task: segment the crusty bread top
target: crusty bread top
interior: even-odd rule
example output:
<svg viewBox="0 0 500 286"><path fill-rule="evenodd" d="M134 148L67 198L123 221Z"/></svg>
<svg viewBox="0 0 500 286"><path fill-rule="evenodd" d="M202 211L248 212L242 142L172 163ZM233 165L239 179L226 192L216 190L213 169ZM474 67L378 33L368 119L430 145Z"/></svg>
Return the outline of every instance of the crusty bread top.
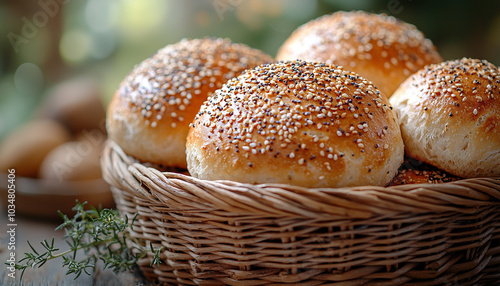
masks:
<svg viewBox="0 0 500 286"><path fill-rule="evenodd" d="M496 66L486 61L482 60L464 58L459 60L454 60L428 66L406 80L391 97L390 101L398 114L401 125L402 133L408 155L431 164L450 173L462 177L495 176L500 175L500 72Z"/></svg>
<svg viewBox="0 0 500 286"><path fill-rule="evenodd" d="M352 70L367 79L372 81L386 96L390 97L397 87L409 76L428 64L441 62L442 59L430 40L426 38L414 25L409 24L390 16L359 11L351 12L338 12L320 17L301 26L283 43L276 56L277 60L288 60L299 59L330 63L343 66L348 70Z"/></svg>
<svg viewBox="0 0 500 286"><path fill-rule="evenodd" d="M356 74L332 65L299 61L288 61L261 66L247 71L240 76L231 80L209 97L194 120L187 141L188 170L193 176L204 179L225 179L253 183L279 182L312 187L362 185L385 185L395 174L403 158L403 146L399 127L387 99L368 81Z"/></svg>
<svg viewBox="0 0 500 286"><path fill-rule="evenodd" d="M123 81L117 91L108 108L107 125L109 136L119 144L126 153L142 160L173 167L186 167L185 158L185 141L190 123L206 98L228 80L249 68L272 61L271 57L260 51L241 44L232 43L230 40L217 38L204 38L202 39L185 39L175 44L168 45L149 58L138 64Z"/></svg>

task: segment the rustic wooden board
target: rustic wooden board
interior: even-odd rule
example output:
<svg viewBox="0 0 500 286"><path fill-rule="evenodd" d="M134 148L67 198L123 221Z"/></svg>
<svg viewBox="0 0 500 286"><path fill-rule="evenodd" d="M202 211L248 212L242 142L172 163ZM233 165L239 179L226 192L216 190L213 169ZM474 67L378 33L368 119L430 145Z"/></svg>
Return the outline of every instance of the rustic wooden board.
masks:
<svg viewBox="0 0 500 286"><path fill-rule="evenodd" d="M108 269L104 270L100 269L92 277L82 274L78 279L74 280L75 275L65 275L66 269L62 267L62 260L55 260L49 262L41 268L26 270L22 282L19 282L20 272L16 272L16 278L15 280L7 276L9 272L5 263L9 256L10 250L7 249L9 238L7 232L8 228L7 223L7 213L5 207L1 203L0 211L0 285L35 285L39 286L52 285L57 285L61 286L70 285L143 285L153 285L142 278L139 273L121 273L117 275ZM52 221L42 220L32 217L24 217L17 214L16 219L17 226L16 229L16 261L24 257L24 253L30 251L28 240L37 249L43 249L39 243L44 239L51 239L55 236L55 245L61 249L66 249L67 245L62 239L64 231L55 231L55 228L59 225L61 221L53 220Z"/></svg>

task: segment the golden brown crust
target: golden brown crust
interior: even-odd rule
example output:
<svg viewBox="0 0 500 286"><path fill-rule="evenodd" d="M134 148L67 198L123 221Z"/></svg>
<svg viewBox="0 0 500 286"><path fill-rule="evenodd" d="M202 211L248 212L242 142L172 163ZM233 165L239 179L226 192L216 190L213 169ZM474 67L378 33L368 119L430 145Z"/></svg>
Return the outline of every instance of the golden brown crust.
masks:
<svg viewBox="0 0 500 286"><path fill-rule="evenodd" d="M226 179L250 183L285 183L310 187L330 187L364 185L384 185L394 176L403 158L403 146L399 128L387 99L371 83L354 73L346 71L337 66L299 61L275 63L254 68L231 80L213 94L202 106L192 125L187 141L188 171L195 177L212 180Z"/></svg>
<svg viewBox="0 0 500 286"><path fill-rule="evenodd" d="M455 175L463 177L494 176L500 176L500 73L497 67L486 61L465 58L456 60L430 65L407 79L394 94L390 100L399 116L403 137L408 155L436 166Z"/></svg>
<svg viewBox="0 0 500 286"><path fill-rule="evenodd" d="M303 60L323 62L344 66L347 70L351 70L372 81L388 98L407 77L428 64L441 62L442 59L431 42L414 26L389 16L360 12L338 12L330 15L326 15L302 25L288 38L280 48L276 57L279 60L303 59Z"/></svg>
<svg viewBox="0 0 500 286"><path fill-rule="evenodd" d="M30 177L36 177L40 167L44 159L53 149L70 140L71 135L67 129L60 123L51 119L38 119L40 120L29 121L11 133L0 145L0 172L7 172L8 169L15 169L15 173L19 176Z"/></svg>
<svg viewBox="0 0 500 286"><path fill-rule="evenodd" d="M232 43L228 40L209 38L202 39L183 40L175 44L166 46L155 54L138 65L124 80L117 91L108 109L108 118L107 122L110 138L116 141L126 153L142 160L168 166L185 168L185 140L189 128L189 124L205 99L225 82L248 68L272 61L272 58L259 51L244 45Z"/></svg>
<svg viewBox="0 0 500 286"><path fill-rule="evenodd" d="M419 184L428 183L435 184L451 182L456 181L462 179L462 178L455 176L426 163L421 161L416 160L412 158L405 158L404 162L398 171L398 173L391 181L388 186L394 186L408 184Z"/></svg>

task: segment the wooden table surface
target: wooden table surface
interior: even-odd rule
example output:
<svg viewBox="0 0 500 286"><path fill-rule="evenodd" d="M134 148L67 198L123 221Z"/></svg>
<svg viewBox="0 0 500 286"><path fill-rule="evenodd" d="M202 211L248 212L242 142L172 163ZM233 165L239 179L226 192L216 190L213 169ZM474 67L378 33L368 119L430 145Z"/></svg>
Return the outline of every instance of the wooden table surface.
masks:
<svg viewBox="0 0 500 286"><path fill-rule="evenodd" d="M63 285L153 285L142 278L139 273L121 273L116 275L109 269L104 270L100 269L92 276L82 274L76 281L73 274L65 275L66 269L62 267L62 259L58 259L47 262L42 268L30 268L25 271L22 282L19 282L20 272L16 271L16 280L6 276L9 272L5 263L9 257L10 250L7 249L9 240L8 231L7 211L3 203L0 206L0 274L0 285ZM55 236L55 244L58 249L66 249L67 245L62 239L65 230L55 231L55 229L63 220L43 220L16 214L16 260L22 259L25 252L31 251L27 242L28 240L37 249L43 249L39 243L45 239L50 240Z"/></svg>

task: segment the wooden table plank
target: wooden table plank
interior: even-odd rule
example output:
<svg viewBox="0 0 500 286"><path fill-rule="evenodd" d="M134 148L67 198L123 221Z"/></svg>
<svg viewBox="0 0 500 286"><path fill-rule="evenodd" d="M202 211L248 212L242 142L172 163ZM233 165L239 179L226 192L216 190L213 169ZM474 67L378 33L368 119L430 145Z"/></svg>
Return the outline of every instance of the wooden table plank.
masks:
<svg viewBox="0 0 500 286"><path fill-rule="evenodd" d="M104 270L100 269L92 276L82 274L78 279L74 280L75 274L65 275L66 269L62 267L62 259L58 259L47 262L43 267L34 269L30 268L25 271L22 283L19 280L20 276L20 272L16 271L16 280L8 277L8 266L4 264L9 257L10 252L7 248L9 242L7 214L3 202L0 207L0 285L17 285L21 286L34 285L59 285L63 286L68 285L107 285L154 285L144 280L139 273L135 273L129 272L116 275L109 269ZM31 252L27 240L37 249L44 249L39 243L44 239L51 240L53 236L55 239L55 246L60 249L67 249L67 245L62 239L64 231L55 231L55 228L63 221L56 221L38 220L35 218L24 217L20 215L16 215L16 261L24 257L25 252Z"/></svg>

